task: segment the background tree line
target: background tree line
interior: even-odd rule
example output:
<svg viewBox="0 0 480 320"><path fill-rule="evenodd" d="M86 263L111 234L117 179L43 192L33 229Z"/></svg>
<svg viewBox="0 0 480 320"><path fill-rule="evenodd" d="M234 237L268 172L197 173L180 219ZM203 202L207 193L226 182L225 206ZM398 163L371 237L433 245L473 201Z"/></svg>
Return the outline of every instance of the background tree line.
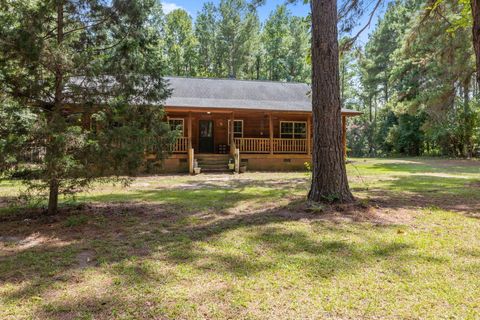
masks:
<svg viewBox="0 0 480 320"><path fill-rule="evenodd" d="M415 156L422 155L441 155L459 157L471 157L479 152L480 133L478 87L475 77L475 61L472 41L470 5L467 1L446 1L438 2L415 0L398 0L389 4L384 17L379 21L364 48L355 48L343 54L341 75L344 95L343 100L345 106L365 111L361 118L354 119L350 127L349 144L352 156L383 156L399 154Z"/></svg>
<svg viewBox="0 0 480 320"><path fill-rule="evenodd" d="M344 107L364 111L363 115L350 122L348 143L351 156L426 155L442 155L460 157L468 157L478 154L480 141L479 120L478 85L475 81L475 63L471 29L472 21L469 2L464 1L397 0L389 3L383 18L378 21L366 44L350 48L342 43L348 43L348 36L341 40L342 51L340 65L341 97ZM310 47L310 27L309 18L291 16L287 6L278 6L264 23L260 23L256 8L244 0L222 0L218 5L208 2L198 14L195 21L182 9L174 10L161 19L164 44L162 59L169 75L306 82L311 84Z"/></svg>
<svg viewBox="0 0 480 320"><path fill-rule="evenodd" d="M164 40L164 48L162 57L167 68L166 74L177 76L190 76L247 79L257 79L281 81L309 82L311 70L308 61L310 46L310 22L306 18L293 16L285 5L279 6L272 12L267 20L262 24L259 19L256 8L251 3L244 0L223 0L217 5L210 2L205 3L194 22L187 12L181 9L174 10L163 17L161 26Z"/></svg>

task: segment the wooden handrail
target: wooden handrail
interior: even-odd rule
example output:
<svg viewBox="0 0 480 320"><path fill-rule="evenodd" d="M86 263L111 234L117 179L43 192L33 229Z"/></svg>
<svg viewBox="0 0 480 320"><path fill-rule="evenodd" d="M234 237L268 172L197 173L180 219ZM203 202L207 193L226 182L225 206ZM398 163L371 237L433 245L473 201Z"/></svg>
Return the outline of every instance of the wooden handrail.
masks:
<svg viewBox="0 0 480 320"><path fill-rule="evenodd" d="M307 139L295 139L273 138L273 153L282 153L303 154L308 152L307 147ZM246 153L270 153L270 138L234 138L235 145L241 152Z"/></svg>
<svg viewBox="0 0 480 320"><path fill-rule="evenodd" d="M188 151L189 143L189 138L187 137L178 137L174 147L174 152L177 153L185 153Z"/></svg>
<svg viewBox="0 0 480 320"><path fill-rule="evenodd" d="M270 151L270 139L268 138L235 138L234 140L236 148L237 148L241 151L239 152L252 153L269 153Z"/></svg>
<svg viewBox="0 0 480 320"><path fill-rule="evenodd" d="M306 139L293 139L275 138L273 142L274 149L274 153L307 153L307 143Z"/></svg>

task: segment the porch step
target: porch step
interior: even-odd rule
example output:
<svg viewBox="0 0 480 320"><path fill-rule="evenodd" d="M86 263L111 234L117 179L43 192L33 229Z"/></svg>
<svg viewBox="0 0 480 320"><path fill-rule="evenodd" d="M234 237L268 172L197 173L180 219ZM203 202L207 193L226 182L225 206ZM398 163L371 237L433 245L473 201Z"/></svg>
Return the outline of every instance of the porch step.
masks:
<svg viewBox="0 0 480 320"><path fill-rule="evenodd" d="M197 159L216 160L228 160L230 157L230 155L226 154L195 154L195 156Z"/></svg>
<svg viewBox="0 0 480 320"><path fill-rule="evenodd" d="M197 157L197 160L199 164L216 165L224 165L228 164L228 159L221 160L215 159L198 159Z"/></svg>
<svg viewBox="0 0 480 320"><path fill-rule="evenodd" d="M201 173L230 173L234 172L232 170L228 170L228 168L211 168L205 169L207 168L202 168Z"/></svg>
<svg viewBox="0 0 480 320"><path fill-rule="evenodd" d="M213 164L199 163L199 167L203 170L214 169L219 169L226 170L228 169L228 165L226 164Z"/></svg>
<svg viewBox="0 0 480 320"><path fill-rule="evenodd" d="M223 172L231 172L228 169L228 162L231 156L222 154L197 154L196 157L199 166L202 172L214 172L218 173Z"/></svg>

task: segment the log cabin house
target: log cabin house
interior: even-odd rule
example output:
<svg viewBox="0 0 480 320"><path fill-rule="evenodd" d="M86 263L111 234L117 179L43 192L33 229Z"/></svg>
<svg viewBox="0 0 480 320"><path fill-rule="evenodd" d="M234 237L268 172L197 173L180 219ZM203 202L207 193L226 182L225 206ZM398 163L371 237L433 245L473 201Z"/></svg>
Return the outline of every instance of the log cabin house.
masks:
<svg viewBox="0 0 480 320"><path fill-rule="evenodd" d="M261 81L255 81L169 77L167 79L173 91L171 97L166 100L165 107L167 118L172 129L180 130L181 137L177 139L173 154L163 162L163 172L193 172L194 163L198 163L202 171L225 171L228 166L228 162L234 160L237 172L241 164L246 166L250 170L276 170L283 171L304 169L305 163L311 161L312 139L312 120L310 88L307 84ZM358 115L357 111L342 109L344 151L346 148L346 125L347 117Z"/></svg>

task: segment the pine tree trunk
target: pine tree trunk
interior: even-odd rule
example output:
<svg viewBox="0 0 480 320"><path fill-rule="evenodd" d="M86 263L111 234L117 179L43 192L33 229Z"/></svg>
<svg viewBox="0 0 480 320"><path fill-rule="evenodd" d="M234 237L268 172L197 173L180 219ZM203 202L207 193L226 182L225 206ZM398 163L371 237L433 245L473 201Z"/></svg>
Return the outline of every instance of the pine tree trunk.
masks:
<svg viewBox="0 0 480 320"><path fill-rule="evenodd" d="M464 156L468 158L472 157L472 139L470 127L471 119L470 121L471 114L470 109L470 105L469 88L470 84L468 82L464 84L463 92L464 96L464 130Z"/></svg>
<svg viewBox="0 0 480 320"><path fill-rule="evenodd" d="M53 215L57 213L58 207L58 201L59 187L58 182L55 178L50 181L49 188L49 194L48 211L48 215Z"/></svg>
<svg viewBox="0 0 480 320"><path fill-rule="evenodd" d="M63 101L63 71L59 60L58 62L57 60L55 70L55 88L54 107L50 117L50 125L55 127L55 122L62 109ZM58 207L58 200L59 186L58 179L55 178L56 170L51 168L50 176L54 176L50 178L49 187L48 215L56 214ZM64 34L64 0L57 0L57 19L56 23L57 33L57 43L59 47L62 45ZM46 152L53 155L56 151L56 146L54 144L55 139L49 139L49 145ZM54 157L48 156L49 161L55 161ZM53 131L53 128L49 129Z"/></svg>
<svg viewBox="0 0 480 320"><path fill-rule="evenodd" d="M373 96L371 95L369 95L369 114L368 133L368 143L369 149L368 154L369 156L373 156L373 110Z"/></svg>
<svg viewBox="0 0 480 320"><path fill-rule="evenodd" d="M473 39L473 44L475 53L476 61L476 76L477 84L480 85L480 0L471 0L471 6L473 25L472 31Z"/></svg>
<svg viewBox="0 0 480 320"><path fill-rule="evenodd" d="M311 0L312 22L312 100L313 122L313 169L311 189L308 196L309 200L317 202L351 202L355 199L349 189L342 145L342 131L339 74L339 56L337 34L337 9L336 0Z"/></svg>

